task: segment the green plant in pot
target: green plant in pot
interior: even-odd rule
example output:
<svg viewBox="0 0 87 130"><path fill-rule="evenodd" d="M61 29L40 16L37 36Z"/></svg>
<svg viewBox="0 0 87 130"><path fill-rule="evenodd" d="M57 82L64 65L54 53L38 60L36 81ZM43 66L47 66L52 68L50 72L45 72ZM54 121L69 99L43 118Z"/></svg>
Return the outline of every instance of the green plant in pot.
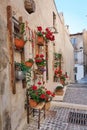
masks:
<svg viewBox="0 0 87 130"><path fill-rule="evenodd" d="M30 99L33 99L30 101L32 101L32 100L36 102L35 105L37 105L39 103L44 102L48 102L52 100L52 97L56 96L53 94L55 93L53 93L49 90L48 90L43 86L42 85L40 86L32 85L34 86L29 87L28 92L28 96L29 94ZM33 103L34 103L35 102L33 102ZM30 102L30 103L31 103L31 102Z"/></svg>
<svg viewBox="0 0 87 130"><path fill-rule="evenodd" d="M64 89L63 85L58 85L55 89L55 94L58 95L63 95L63 87Z"/></svg>
<svg viewBox="0 0 87 130"><path fill-rule="evenodd" d="M25 64L27 67L32 67L32 66L34 62L35 61L31 58L28 58L30 59L26 61Z"/></svg>
<svg viewBox="0 0 87 130"><path fill-rule="evenodd" d="M65 85L65 82L66 78L64 74L63 73L60 77L60 83L63 85Z"/></svg>
<svg viewBox="0 0 87 130"><path fill-rule="evenodd" d="M23 63L15 62L15 67L16 71L15 72L15 76L17 80L24 80L27 72L28 72L29 68L30 67L28 67Z"/></svg>
<svg viewBox="0 0 87 130"><path fill-rule="evenodd" d="M62 54L60 53L56 53L55 51L54 55L54 59L57 60L61 60L62 56Z"/></svg>

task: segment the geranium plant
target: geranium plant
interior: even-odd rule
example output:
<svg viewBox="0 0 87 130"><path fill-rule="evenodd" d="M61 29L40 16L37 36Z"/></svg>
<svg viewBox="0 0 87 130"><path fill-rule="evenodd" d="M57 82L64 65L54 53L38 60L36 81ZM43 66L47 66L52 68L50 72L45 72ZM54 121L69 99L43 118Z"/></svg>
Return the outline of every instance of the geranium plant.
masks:
<svg viewBox="0 0 87 130"><path fill-rule="evenodd" d="M28 94L30 97L32 99L38 103L42 102L46 102L50 100L52 100L50 99L56 95L50 91L46 89L42 86L39 86L39 87L35 85L31 86L28 90Z"/></svg>
<svg viewBox="0 0 87 130"><path fill-rule="evenodd" d="M48 27L47 29L46 27L45 31L43 31L41 26L38 26L37 29L37 33L35 33L39 36L42 36L47 43L50 39L50 41L54 41L55 40L55 36L53 34Z"/></svg>
<svg viewBox="0 0 87 130"><path fill-rule="evenodd" d="M43 33L42 28L43 27L39 26L37 28L37 33L35 33L39 36L44 36L44 31Z"/></svg>
<svg viewBox="0 0 87 130"><path fill-rule="evenodd" d="M40 66L44 67L46 64L46 60L44 59L44 55L42 54L37 54L35 58L35 62L37 66L42 67Z"/></svg>
<svg viewBox="0 0 87 130"><path fill-rule="evenodd" d="M50 41L48 40L53 41L55 40L55 36L53 34L49 29L50 28L46 28L45 31L44 35L45 33L44 38L46 42Z"/></svg>
<svg viewBox="0 0 87 130"><path fill-rule="evenodd" d="M59 67L59 69L56 69L55 72L54 72L56 77L60 77L62 75L62 71Z"/></svg>

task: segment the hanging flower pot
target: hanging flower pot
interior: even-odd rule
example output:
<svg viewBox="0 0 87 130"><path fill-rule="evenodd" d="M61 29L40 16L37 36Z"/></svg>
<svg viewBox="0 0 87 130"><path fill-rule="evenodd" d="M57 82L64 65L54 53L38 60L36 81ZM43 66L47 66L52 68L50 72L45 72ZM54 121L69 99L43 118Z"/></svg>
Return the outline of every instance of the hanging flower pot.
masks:
<svg viewBox="0 0 87 130"><path fill-rule="evenodd" d="M14 41L14 43L17 49L22 49L24 47L25 43L22 39L15 38Z"/></svg>
<svg viewBox="0 0 87 130"><path fill-rule="evenodd" d="M15 74L15 78L18 80L24 80L25 78L25 73L24 75L23 71L20 71L16 70Z"/></svg>
<svg viewBox="0 0 87 130"><path fill-rule="evenodd" d="M25 64L26 66L31 68L32 67L34 62L32 58L29 58L29 60L25 62Z"/></svg>
<svg viewBox="0 0 87 130"><path fill-rule="evenodd" d="M41 46L45 45L44 44L44 40L43 36L37 36L37 44Z"/></svg>
<svg viewBox="0 0 87 130"><path fill-rule="evenodd" d="M32 67L33 63L31 62L26 61L25 64L27 67Z"/></svg>

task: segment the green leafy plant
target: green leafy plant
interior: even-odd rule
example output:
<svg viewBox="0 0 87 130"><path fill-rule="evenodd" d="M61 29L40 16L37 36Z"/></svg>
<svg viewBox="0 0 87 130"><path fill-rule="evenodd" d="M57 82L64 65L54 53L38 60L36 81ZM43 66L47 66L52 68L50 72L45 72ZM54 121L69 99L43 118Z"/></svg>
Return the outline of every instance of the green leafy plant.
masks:
<svg viewBox="0 0 87 130"><path fill-rule="evenodd" d="M42 36L43 38L44 32L42 31L42 27L40 26L38 26L37 29L37 33L36 33L38 36Z"/></svg>
<svg viewBox="0 0 87 130"><path fill-rule="evenodd" d="M38 103L42 102L46 102L50 100L51 100L51 98L55 96L54 93L53 93L50 91L46 89L42 86L38 87L34 85L32 86L28 89L28 94L30 97L32 99Z"/></svg>
<svg viewBox="0 0 87 130"><path fill-rule="evenodd" d="M65 82L66 78L65 75L62 74L60 77L60 79L64 80Z"/></svg>
<svg viewBox="0 0 87 130"><path fill-rule="evenodd" d="M31 58L30 58L26 61L33 63L34 63L34 60Z"/></svg>
<svg viewBox="0 0 87 130"><path fill-rule="evenodd" d="M29 66L28 68L22 61L22 63L16 62L15 63L16 70L21 71L23 71L25 73L29 70Z"/></svg>
<svg viewBox="0 0 87 130"><path fill-rule="evenodd" d="M60 85L56 87L55 90L55 91L65 88L61 85Z"/></svg>
<svg viewBox="0 0 87 130"><path fill-rule="evenodd" d="M55 61L56 60L60 60L62 58L62 54L60 53L56 53L55 51L54 56Z"/></svg>

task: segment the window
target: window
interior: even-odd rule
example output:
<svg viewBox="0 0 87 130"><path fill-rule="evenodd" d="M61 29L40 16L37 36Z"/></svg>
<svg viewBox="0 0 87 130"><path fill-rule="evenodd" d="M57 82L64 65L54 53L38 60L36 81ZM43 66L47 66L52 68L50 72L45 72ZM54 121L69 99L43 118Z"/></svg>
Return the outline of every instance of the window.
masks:
<svg viewBox="0 0 87 130"><path fill-rule="evenodd" d="M56 21L56 15L53 11L53 27L55 27Z"/></svg>
<svg viewBox="0 0 87 130"><path fill-rule="evenodd" d="M78 60L77 53L74 53L74 57L76 61L77 58Z"/></svg>
<svg viewBox="0 0 87 130"><path fill-rule="evenodd" d="M77 73L77 67L74 68L75 73Z"/></svg>
<svg viewBox="0 0 87 130"><path fill-rule="evenodd" d="M71 38L71 42L73 46L76 45L77 41L77 39L75 38Z"/></svg>
<svg viewBox="0 0 87 130"><path fill-rule="evenodd" d="M80 47L80 49L83 49L83 47Z"/></svg>
<svg viewBox="0 0 87 130"><path fill-rule="evenodd" d="M13 26L13 31L14 37L18 37L19 39L20 35L20 25L18 20L14 17L12 17L13 23L14 23Z"/></svg>

